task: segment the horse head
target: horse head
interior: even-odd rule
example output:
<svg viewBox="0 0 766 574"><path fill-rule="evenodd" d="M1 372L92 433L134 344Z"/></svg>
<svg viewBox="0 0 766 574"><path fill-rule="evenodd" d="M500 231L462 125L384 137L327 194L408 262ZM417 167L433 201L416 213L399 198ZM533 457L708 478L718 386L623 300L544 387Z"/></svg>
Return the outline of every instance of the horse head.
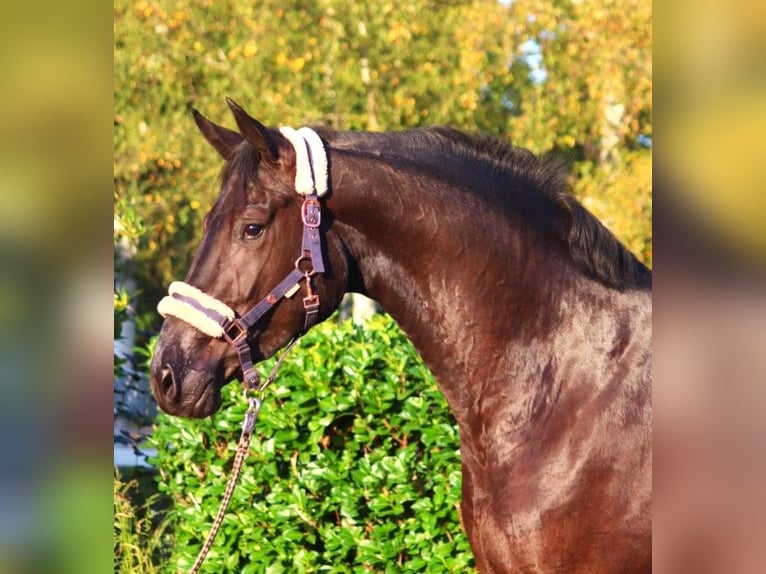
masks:
<svg viewBox="0 0 766 574"><path fill-rule="evenodd" d="M254 364L267 359L308 328L307 312L315 322L327 318L339 305L348 281L348 265L340 239L328 232L332 221L315 195L307 215L307 200L296 192L296 176L300 177L301 141L294 138L295 130L266 128L231 100L227 100L240 131L216 125L194 110L194 119L205 138L225 160L220 195L204 221L202 239L184 282L175 283L159 307L165 318L150 366L151 389L160 407L169 414L201 418L212 414L221 407L221 386L243 375L241 357L244 348ZM316 243L309 249L307 233Z"/></svg>

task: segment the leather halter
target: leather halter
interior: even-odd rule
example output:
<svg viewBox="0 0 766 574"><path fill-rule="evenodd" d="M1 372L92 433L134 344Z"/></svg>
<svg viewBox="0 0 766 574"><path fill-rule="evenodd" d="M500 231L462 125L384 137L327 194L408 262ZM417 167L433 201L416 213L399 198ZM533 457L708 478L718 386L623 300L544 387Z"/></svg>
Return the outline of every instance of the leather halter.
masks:
<svg viewBox="0 0 766 574"><path fill-rule="evenodd" d="M171 284L168 294L157 307L162 316L173 315L212 337L224 339L236 349L243 375L242 382L247 390L257 387L259 377L254 368L250 347L251 332L262 318L282 299L291 297L299 290L302 280L306 285L306 296L302 299L305 313L304 332L317 323L320 307L320 300L312 285L312 277L316 274L325 272L320 228L321 224L321 205L318 198L328 192L327 158L322 139L309 128L294 129L283 126L280 131L296 150L296 192L304 196L301 211L303 234L301 254L296 260L292 271L273 289L254 306L240 316L224 303L185 283L177 282Z"/></svg>
<svg viewBox="0 0 766 574"><path fill-rule="evenodd" d="M157 307L163 315L173 315L183 320L212 337L223 339L235 348L239 359L243 374L242 382L246 388L255 388L258 382L258 376L254 368L250 347L251 337L260 320L285 297L289 298L296 294L302 281L306 286L306 296L302 299L305 313L304 332L317 323L320 307L320 297L313 289L312 280L314 275L325 272L320 228L321 224L321 206L317 194L313 193L305 197L301 207L301 217L303 225L303 234L301 254L296 260L292 271L255 305L240 316L227 305L187 284L180 282L172 283L168 294ZM178 305L193 314L193 318L176 310Z"/></svg>
<svg viewBox="0 0 766 574"><path fill-rule="evenodd" d="M282 298L294 295L300 287L300 282L305 281L307 293L303 300L303 306L305 311L304 332L317 323L320 305L319 295L312 288L312 277L316 274L325 272L322 250L320 229L321 221L321 205L316 195L312 194L306 197L301 208L301 214L303 225L302 255L295 261L294 269L268 294L253 307L241 316L230 319L223 317L218 321L223 329L223 338L236 349L243 374L243 384L247 387L253 388L258 381L258 375L254 368L249 342L252 328L256 326L259 320L275 306Z"/></svg>

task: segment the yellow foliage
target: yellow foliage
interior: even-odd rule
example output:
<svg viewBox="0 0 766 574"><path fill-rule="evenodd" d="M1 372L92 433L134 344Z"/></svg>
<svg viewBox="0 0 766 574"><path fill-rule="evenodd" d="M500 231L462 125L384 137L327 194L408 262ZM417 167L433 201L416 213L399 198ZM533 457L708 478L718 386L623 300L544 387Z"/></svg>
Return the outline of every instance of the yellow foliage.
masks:
<svg viewBox="0 0 766 574"><path fill-rule="evenodd" d="M558 3L540 0L436 2L429 0L344 2L331 0L288 8L279 0L264 0L256 4L239 0L115 0L114 92L115 96L114 176L117 195L132 197L145 224L142 280L160 291L187 268L205 212L216 196L220 160L195 133L189 107L197 107L213 120L231 125L224 98L228 95L252 110L267 126L324 123L340 129L367 129L373 122L382 130L396 130L430 124L447 124L468 132L481 131L504 137L535 152L562 153L572 166L574 190L646 261L651 262L651 153L634 151L638 135L651 137L651 0L587 0ZM543 81L530 78L531 47L538 46ZM362 59L370 79L362 84ZM173 255L158 258L157 251Z"/></svg>
<svg viewBox="0 0 766 574"><path fill-rule="evenodd" d="M652 229L651 222L652 200L652 156L649 151L627 154L624 163L620 165L583 166L583 170L574 182L574 192L586 207L598 218L646 264L652 266Z"/></svg>
<svg viewBox="0 0 766 574"><path fill-rule="evenodd" d="M306 61L304 57L298 57L292 60L291 59L289 66L293 71L297 72L303 69Z"/></svg>
<svg viewBox="0 0 766 574"><path fill-rule="evenodd" d="M243 50L243 54L248 58L252 58L256 53L257 52L257 48L255 42L251 40L245 46Z"/></svg>

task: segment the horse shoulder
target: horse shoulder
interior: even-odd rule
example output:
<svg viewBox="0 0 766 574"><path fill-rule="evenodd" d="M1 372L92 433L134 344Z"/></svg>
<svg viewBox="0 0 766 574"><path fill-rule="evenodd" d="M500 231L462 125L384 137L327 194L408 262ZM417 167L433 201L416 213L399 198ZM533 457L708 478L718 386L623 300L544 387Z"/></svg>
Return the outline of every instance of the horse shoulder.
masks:
<svg viewBox="0 0 766 574"><path fill-rule="evenodd" d="M651 403L650 358L651 310L644 295L619 297L613 314L595 322L585 314L570 321L547 350L527 348L510 352L504 375L484 385L485 391L472 425L465 427L461 447L464 471L464 516L471 541L482 547L486 571L506 571L502 564L516 564L514 571L622 572L645 571L651 548L650 500L651 496Z"/></svg>

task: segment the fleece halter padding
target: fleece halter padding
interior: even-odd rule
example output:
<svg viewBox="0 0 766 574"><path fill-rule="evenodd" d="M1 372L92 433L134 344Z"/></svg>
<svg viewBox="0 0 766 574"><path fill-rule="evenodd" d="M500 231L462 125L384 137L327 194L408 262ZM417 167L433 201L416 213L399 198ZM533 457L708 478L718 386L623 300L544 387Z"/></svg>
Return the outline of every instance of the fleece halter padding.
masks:
<svg viewBox="0 0 766 574"><path fill-rule="evenodd" d="M223 329L222 325L227 318L230 322L235 316L234 311L224 303L204 293L198 289L181 281L174 281L169 288L169 296L165 296L158 305L158 312L164 317L173 316L184 321L210 337L218 338L223 336Z"/></svg>
<svg viewBox="0 0 766 574"><path fill-rule="evenodd" d="M324 196L327 192L328 187L327 158L322 140L313 130L307 127L303 127L298 130L286 126L279 129L282 135L289 140L296 152L296 175L295 182L296 192L305 196L314 193L320 197Z"/></svg>
<svg viewBox="0 0 766 574"><path fill-rule="evenodd" d="M224 326L235 320L236 314L228 305L190 285L180 281L174 281L169 288L169 295L164 297L158 304L157 310L165 318L172 316L189 324L210 337L219 338L224 336ZM298 130L288 127L281 127L280 131L296 150L296 191L305 197L314 194L321 197L326 194L328 189L327 157L322 140L312 129L304 127ZM316 263L321 265L321 260Z"/></svg>

